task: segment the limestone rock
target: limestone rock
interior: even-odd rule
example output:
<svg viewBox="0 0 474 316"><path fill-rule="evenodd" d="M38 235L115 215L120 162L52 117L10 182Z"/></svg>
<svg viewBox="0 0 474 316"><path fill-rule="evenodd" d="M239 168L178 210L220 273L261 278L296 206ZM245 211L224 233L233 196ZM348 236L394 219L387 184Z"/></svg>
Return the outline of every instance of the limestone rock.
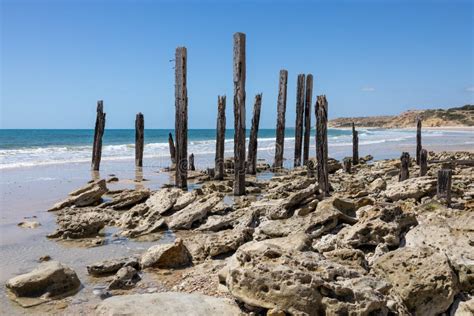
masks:
<svg viewBox="0 0 474 316"><path fill-rule="evenodd" d="M386 189L387 185L384 179L380 178L377 178L369 184L368 189L369 192L378 192L382 191Z"/></svg>
<svg viewBox="0 0 474 316"><path fill-rule="evenodd" d="M139 267L139 262L138 258L134 257L123 258L106 260L92 264L92 265L87 266L87 270L90 275L97 276L101 276L113 274L123 267L128 266L138 269Z"/></svg>
<svg viewBox="0 0 474 316"><path fill-rule="evenodd" d="M169 316L179 316L183 315L198 316L221 315L237 316L241 314L239 307L233 302L227 299L219 298L193 293L194 294L171 292L166 292L162 293L124 295L116 296L106 299L96 307L97 315L109 316L130 315L146 315Z"/></svg>
<svg viewBox="0 0 474 316"><path fill-rule="evenodd" d="M124 266L119 269L114 277L108 287L109 290L128 288L132 287L141 279L139 275L137 270L134 267L130 266Z"/></svg>
<svg viewBox="0 0 474 316"><path fill-rule="evenodd" d="M50 209L47 211L56 211L64 208L70 206L74 205L80 207L88 206L98 204L102 199L102 197L108 190L106 186L106 180L102 179L93 182L77 190L70 193L67 199L56 204Z"/></svg>
<svg viewBox="0 0 474 316"><path fill-rule="evenodd" d="M170 244L159 244L151 247L142 255L140 263L142 268L154 267L161 268L173 268L185 266L191 263L191 256L188 250L181 239L177 238L174 243Z"/></svg>
<svg viewBox="0 0 474 316"><path fill-rule="evenodd" d="M193 224L202 220L203 220L212 209L214 207L222 200L221 196L217 193L203 198L198 200L179 211L170 216L167 220L168 226L171 229L190 229Z"/></svg>
<svg viewBox="0 0 474 316"><path fill-rule="evenodd" d="M173 188L166 188L159 190L150 196L150 198L146 201L146 205L149 207L152 212L156 212L161 215L162 215L171 210L177 201L180 196L181 196L183 191L181 189Z"/></svg>
<svg viewBox="0 0 474 316"><path fill-rule="evenodd" d="M139 190L124 190L118 194L114 195L112 201L107 202L102 204L101 207L111 207L114 209L119 210L124 209L128 209L139 203L140 203L147 199L150 195L150 191L146 189L141 189Z"/></svg>
<svg viewBox="0 0 474 316"><path fill-rule="evenodd" d="M40 264L37 268L28 273L14 277L8 280L5 286L18 297L33 297L54 298L59 296L63 297L71 294L79 288L80 282L74 270L56 261L49 261Z"/></svg>
<svg viewBox="0 0 474 316"><path fill-rule="evenodd" d="M108 218L105 214L89 211L90 212L80 213L82 212L70 214L66 213L62 216L58 216L57 221L59 228L54 232L47 237L51 238L57 238L61 237L65 239L68 238L75 239L79 238L92 237L96 236L104 227L108 220Z"/></svg>
<svg viewBox="0 0 474 316"><path fill-rule="evenodd" d="M436 190L436 179L428 176L423 177L411 178L401 182L396 182L388 185L386 190L384 191L384 195L389 199L393 201L403 200L408 198L421 199L422 197L434 194Z"/></svg>
<svg viewBox="0 0 474 316"><path fill-rule="evenodd" d="M404 247L388 253L380 257L374 264L371 271L376 275L386 279L389 283L393 285L392 291L399 296L410 312L416 315L436 315L445 312L453 301L454 297L458 292L458 287L456 275L452 270L448 260L444 254L440 253L429 247Z"/></svg>
<svg viewBox="0 0 474 316"><path fill-rule="evenodd" d="M19 223L16 225L22 228L26 228L33 229L38 227L42 225L39 222L35 221L24 221Z"/></svg>

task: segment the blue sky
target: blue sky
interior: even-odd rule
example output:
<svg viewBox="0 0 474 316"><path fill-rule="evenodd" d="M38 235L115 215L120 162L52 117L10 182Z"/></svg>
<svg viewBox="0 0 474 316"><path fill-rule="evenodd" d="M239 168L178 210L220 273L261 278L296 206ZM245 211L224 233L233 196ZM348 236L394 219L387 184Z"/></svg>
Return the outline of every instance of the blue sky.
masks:
<svg viewBox="0 0 474 316"><path fill-rule="evenodd" d="M457 106L474 102L474 12L474 1L192 1L45 1L1 0L1 128L93 128L96 100L103 99L109 128L133 128L136 112L144 112L146 128L169 128L174 126L174 73L172 60L177 46L187 46L188 53L189 128L215 128L217 94L227 94L228 127L233 126L232 35L238 31L247 34L247 122L251 119L254 95L263 92L261 128L275 128L279 69L289 70L287 114L287 126L294 126L297 74L311 72L314 76L314 94L327 94L330 117L396 114L407 109Z"/></svg>

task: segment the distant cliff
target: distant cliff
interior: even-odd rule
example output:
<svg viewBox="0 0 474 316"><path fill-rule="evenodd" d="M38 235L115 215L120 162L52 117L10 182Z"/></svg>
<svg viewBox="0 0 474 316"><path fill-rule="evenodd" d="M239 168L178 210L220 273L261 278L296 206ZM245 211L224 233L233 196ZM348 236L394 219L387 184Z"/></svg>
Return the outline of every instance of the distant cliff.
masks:
<svg viewBox="0 0 474 316"><path fill-rule="evenodd" d="M337 118L329 121L328 126L335 128L350 127L353 121L359 127L399 128L416 127L416 117L419 116L422 118L424 127L441 127L446 126L469 127L474 127L474 105L464 105L466 106L446 109L412 110L407 111L395 116L382 116Z"/></svg>

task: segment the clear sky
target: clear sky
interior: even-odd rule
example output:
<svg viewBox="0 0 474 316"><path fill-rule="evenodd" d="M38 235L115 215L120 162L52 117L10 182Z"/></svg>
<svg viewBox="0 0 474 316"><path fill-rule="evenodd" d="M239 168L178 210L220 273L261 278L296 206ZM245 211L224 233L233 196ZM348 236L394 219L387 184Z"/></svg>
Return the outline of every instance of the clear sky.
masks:
<svg viewBox="0 0 474 316"><path fill-rule="evenodd" d="M396 114L407 109L458 106L474 102L474 1L258 1L147 1L1 0L1 128L92 128L94 124L96 100L103 98L108 128L133 128L136 112L144 112L146 128L170 128L174 126L174 73L172 61L176 46L187 46L188 53L189 128L215 128L217 95L227 94L227 127L233 126L232 37L234 32L244 32L247 36L247 122L251 119L254 95L263 92L261 128L275 128L279 70L283 68L289 71L287 114L287 126L294 126L297 74L310 72L315 76L314 94L327 94L330 117Z"/></svg>

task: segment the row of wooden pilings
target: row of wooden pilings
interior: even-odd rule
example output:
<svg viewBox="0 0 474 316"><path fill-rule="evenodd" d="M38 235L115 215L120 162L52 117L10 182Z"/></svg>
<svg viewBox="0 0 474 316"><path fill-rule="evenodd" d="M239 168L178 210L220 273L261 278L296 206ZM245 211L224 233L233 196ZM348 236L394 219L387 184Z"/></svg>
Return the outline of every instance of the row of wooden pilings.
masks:
<svg viewBox="0 0 474 316"><path fill-rule="evenodd" d="M246 97L245 89L246 77L246 36L242 33L235 33L233 38L234 42L233 57L233 71L234 93L233 103L234 117L234 184L233 191L236 196L245 195L245 174L256 174L257 156L257 142L262 98L262 94L257 94L255 98L247 158L246 154L246 137L245 133L246 109L245 105ZM185 47L177 47L175 57L175 142L169 133L169 144L171 159L175 167L175 185L183 189L187 189L187 169L194 170L194 154L188 155L187 147L188 131L187 63L187 51ZM313 75L299 74L297 79L294 166L308 165L309 170L314 167L309 158L311 127L311 112L313 81ZM325 95L318 95L315 102L317 178L321 192L325 196L329 195L327 122L328 118L328 103ZM279 77L275 153L273 168L277 170L283 167L288 70L281 70ZM217 115L215 167L213 171L216 181L224 178L224 152L226 121L225 111L226 105L226 96L218 96ZM105 115L102 101L98 101L92 160L92 170L99 170L101 157L102 141L105 125ZM142 112L136 115L136 133L135 160L136 166L141 167L143 162L144 134L144 118ZM427 151L421 147L421 119L417 119L417 134L416 161L420 166L420 176L426 175L427 170ZM352 158L343 159L345 172L351 172L352 165L359 164L358 141L358 133L353 122L352 127L353 149ZM450 198L451 170L441 170L438 176L438 194ZM408 179L410 158L407 152L402 153L399 181Z"/></svg>

